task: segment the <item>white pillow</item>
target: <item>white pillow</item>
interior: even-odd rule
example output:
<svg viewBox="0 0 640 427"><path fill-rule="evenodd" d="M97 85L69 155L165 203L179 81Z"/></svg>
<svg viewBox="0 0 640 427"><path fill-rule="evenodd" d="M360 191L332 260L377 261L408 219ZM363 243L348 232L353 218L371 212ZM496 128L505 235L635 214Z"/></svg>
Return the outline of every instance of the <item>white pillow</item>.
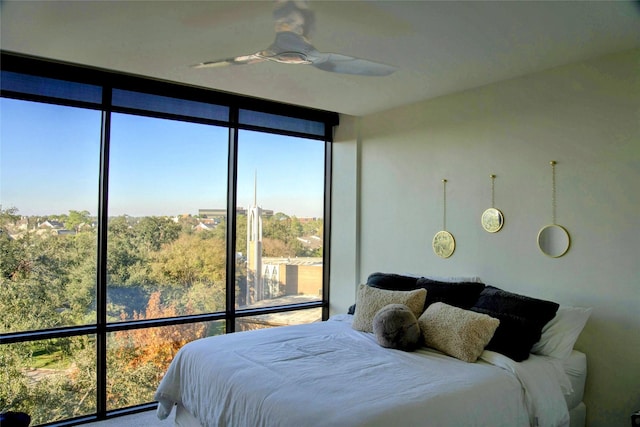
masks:
<svg viewBox="0 0 640 427"><path fill-rule="evenodd" d="M531 353L558 358L559 359L566 359L570 354L592 311L592 308L565 306L560 306L555 317L551 320L543 327L541 338L531 349Z"/></svg>

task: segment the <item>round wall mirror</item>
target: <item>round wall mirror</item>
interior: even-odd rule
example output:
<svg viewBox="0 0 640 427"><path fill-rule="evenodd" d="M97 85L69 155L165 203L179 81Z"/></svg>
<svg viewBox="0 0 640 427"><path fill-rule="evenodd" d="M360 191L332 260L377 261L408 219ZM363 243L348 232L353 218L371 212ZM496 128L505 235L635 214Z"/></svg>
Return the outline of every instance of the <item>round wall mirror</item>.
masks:
<svg viewBox="0 0 640 427"><path fill-rule="evenodd" d="M538 245L541 251L548 256L556 258L564 255L568 251L570 244L570 237L568 231L562 226L555 224L551 224L542 228L538 234Z"/></svg>
<svg viewBox="0 0 640 427"><path fill-rule="evenodd" d="M501 211L495 208L489 208L483 212L481 219L481 223L483 228L488 232L493 233L498 232L502 227L504 223L504 216Z"/></svg>

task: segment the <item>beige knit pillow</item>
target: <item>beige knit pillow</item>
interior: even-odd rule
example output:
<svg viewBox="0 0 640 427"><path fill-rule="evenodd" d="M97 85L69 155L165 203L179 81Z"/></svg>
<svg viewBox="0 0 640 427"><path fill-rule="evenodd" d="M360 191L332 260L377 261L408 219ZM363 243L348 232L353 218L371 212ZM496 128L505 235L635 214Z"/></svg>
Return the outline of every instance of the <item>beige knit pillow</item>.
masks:
<svg viewBox="0 0 640 427"><path fill-rule="evenodd" d="M373 318L379 310L389 304L405 304L417 318L423 311L427 291L422 288L409 291L395 291L376 288L364 284L360 284L358 290L356 300L356 308L352 325L353 329L373 333Z"/></svg>
<svg viewBox="0 0 640 427"><path fill-rule="evenodd" d="M430 305L418 320L424 341L427 346L434 348L454 357L467 362L475 362L493 336L500 322L499 320L487 315L451 306L441 302L437 302Z"/></svg>

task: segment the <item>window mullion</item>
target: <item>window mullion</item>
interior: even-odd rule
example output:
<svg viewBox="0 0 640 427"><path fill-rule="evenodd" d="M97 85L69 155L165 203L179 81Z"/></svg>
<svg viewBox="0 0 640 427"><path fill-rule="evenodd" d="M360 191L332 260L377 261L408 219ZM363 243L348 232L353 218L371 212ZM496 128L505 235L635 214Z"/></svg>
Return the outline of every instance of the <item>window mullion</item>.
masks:
<svg viewBox="0 0 640 427"><path fill-rule="evenodd" d="M322 310L322 319L326 321L329 317L329 296L330 289L329 285L330 271L330 267L329 250L325 250L331 247L331 209L332 187L332 150L333 146L332 129L325 125L325 159L324 168L325 172L324 193L324 208L323 249L323 267L322 290L323 309Z"/></svg>
<svg viewBox="0 0 640 427"><path fill-rule="evenodd" d="M233 106L230 110L230 118L231 126L229 127L228 160L227 200L226 243L226 305L225 309L226 315L226 332L231 333L235 331L235 309L236 297L235 293L236 271L236 215L237 193L237 165L238 143L238 108Z"/></svg>
<svg viewBox="0 0 640 427"><path fill-rule="evenodd" d="M106 418L107 406L107 274L108 220L108 195L109 173L109 152L111 129L111 113L110 109L111 99L111 87L104 87L100 145L99 202L97 248L98 248L97 259L96 296L97 323L96 350L97 354L96 365L96 410L98 419Z"/></svg>

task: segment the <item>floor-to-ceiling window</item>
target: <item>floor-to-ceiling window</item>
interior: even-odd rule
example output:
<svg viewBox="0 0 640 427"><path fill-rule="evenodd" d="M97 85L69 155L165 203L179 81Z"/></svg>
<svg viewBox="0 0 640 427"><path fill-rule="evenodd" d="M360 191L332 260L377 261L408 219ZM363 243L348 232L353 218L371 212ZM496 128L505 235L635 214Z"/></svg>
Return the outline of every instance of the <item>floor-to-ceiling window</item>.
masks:
<svg viewBox="0 0 640 427"><path fill-rule="evenodd" d="M240 131L238 147L238 183L237 188L238 202L247 209L236 213L237 249L247 267L236 269L237 282L242 285L236 288L236 300L240 308L270 307L306 302L317 302L323 299L323 238L324 144L320 141L249 131ZM240 330L254 329L276 324L302 323L320 320L322 316L321 308L311 310L238 318L236 328Z"/></svg>
<svg viewBox="0 0 640 427"><path fill-rule="evenodd" d="M97 320L95 306L96 285L97 239L94 222L99 200L97 194L100 158L100 111L13 99L0 98L0 257L0 311L1 333L41 332L55 328L95 325ZM0 345L0 410L24 410L31 414L36 422L40 423L96 413L96 334L92 332L73 336L33 336L28 339Z"/></svg>
<svg viewBox="0 0 640 427"><path fill-rule="evenodd" d="M24 411L32 415L32 425L65 425L150 408L156 386L176 351L188 341L223 333L321 320L328 314L328 247L331 129L337 122L337 115L237 97L211 91L3 54L0 105L0 358L0 410Z"/></svg>

